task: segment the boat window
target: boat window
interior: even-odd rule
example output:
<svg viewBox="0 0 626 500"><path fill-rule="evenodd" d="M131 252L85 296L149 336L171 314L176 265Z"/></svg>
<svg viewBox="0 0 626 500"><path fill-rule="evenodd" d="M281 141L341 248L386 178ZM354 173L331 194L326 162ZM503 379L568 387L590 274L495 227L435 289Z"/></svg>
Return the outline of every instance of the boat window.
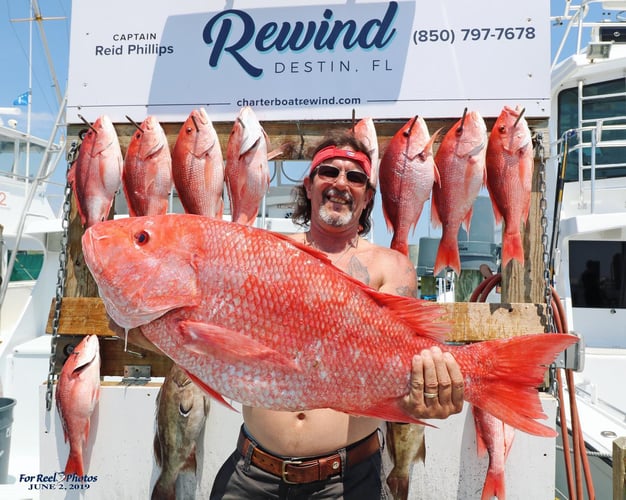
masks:
<svg viewBox="0 0 626 500"><path fill-rule="evenodd" d="M24 251L19 251L16 257L15 263L11 274L10 281L21 281L36 280L38 277L43 265L44 256L42 252Z"/></svg>
<svg viewBox="0 0 626 500"><path fill-rule="evenodd" d="M604 126L602 130L602 141L626 141L626 78L613 80L583 86L582 127L591 127L599 120L604 120ZM622 145L614 145L606 144L597 148L595 162L597 179L626 176L626 148ZM571 149L581 142L591 143L591 131L584 131L581 137L570 137L569 142L570 149L565 181L574 181L579 179L579 165L583 166L583 180L589 180L592 174L589 168L592 164L591 147L585 147L581 150ZM579 128L578 105L578 88L568 88L559 93L558 102L558 123L559 137L568 130ZM622 118L607 120L614 117Z"/></svg>
<svg viewBox="0 0 626 500"><path fill-rule="evenodd" d="M8 139L0 139L0 173L14 174L19 178L24 178L25 176L32 177L36 173L45 152L45 148L38 144L31 143L29 146L25 141L10 138ZM26 162L27 156L29 159L28 166ZM25 154L28 148L29 155Z"/></svg>
<svg viewBox="0 0 626 500"><path fill-rule="evenodd" d="M602 308L626 308L626 242L620 241L570 241L569 246L571 295L573 307Z"/></svg>

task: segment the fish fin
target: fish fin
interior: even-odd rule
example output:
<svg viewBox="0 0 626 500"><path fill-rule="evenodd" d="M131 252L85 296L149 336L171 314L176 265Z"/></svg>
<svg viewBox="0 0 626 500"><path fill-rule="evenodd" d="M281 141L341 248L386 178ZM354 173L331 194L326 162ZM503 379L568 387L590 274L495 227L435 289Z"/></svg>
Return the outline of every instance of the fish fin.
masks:
<svg viewBox="0 0 626 500"><path fill-rule="evenodd" d="M481 496L481 500L490 500L494 497L501 499L505 499L505 480L504 471L495 472L492 468L488 468Z"/></svg>
<svg viewBox="0 0 626 500"><path fill-rule="evenodd" d="M291 359L279 352L249 336L243 334L239 332L204 323L191 321L182 321L179 326L184 342L184 347L188 350L201 355L206 354L214 355L216 352L238 361L271 362L273 366L277 365L298 372L302 369Z"/></svg>
<svg viewBox="0 0 626 500"><path fill-rule="evenodd" d="M331 261L326 254L319 250L303 243L297 241L293 239L288 236L278 233L270 233L278 239L285 241L301 250L331 266L339 272L342 272L337 268L335 268Z"/></svg>
<svg viewBox="0 0 626 500"><path fill-rule="evenodd" d="M439 342L443 342L449 332L450 326L448 322L440 321L445 312L443 308L436 303L412 297L393 295L366 288L365 291L380 305L387 308L390 313L410 327L415 333L421 336L430 338Z"/></svg>
<svg viewBox="0 0 626 500"><path fill-rule="evenodd" d="M434 169L434 184L441 185L441 179L439 171L439 169L436 164L433 165Z"/></svg>
<svg viewBox="0 0 626 500"><path fill-rule="evenodd" d="M510 233L506 233L506 227L503 234L502 251L502 268L504 269L510 260L515 259L521 264L524 264L524 252L520 232Z"/></svg>
<svg viewBox="0 0 626 500"><path fill-rule="evenodd" d="M390 248L399 252L409 257L409 251L408 242L404 239L397 238L396 234L393 235L390 245Z"/></svg>
<svg viewBox="0 0 626 500"><path fill-rule="evenodd" d="M477 412L483 411L473 405L472 406L472 411L475 425L475 429L477 449L477 456L482 457L488 452L487 447L484 439L482 435L482 431L480 426L478 422L479 417Z"/></svg>
<svg viewBox="0 0 626 500"><path fill-rule="evenodd" d="M437 194L439 190L434 186L432 191L431 208L431 223L434 228L442 227L441 217L440 216L437 208L438 202L437 203L438 198ZM440 181L438 184L441 185Z"/></svg>
<svg viewBox="0 0 626 500"><path fill-rule="evenodd" d="M267 157L268 161L270 161L274 159L283 155L284 153L284 146L280 147L269 152L268 151Z"/></svg>
<svg viewBox="0 0 626 500"><path fill-rule="evenodd" d="M70 448L70 453L68 457L64 471L66 476L74 474L80 477L84 476L84 470L82 452L77 451Z"/></svg>
<svg viewBox="0 0 626 500"><path fill-rule="evenodd" d="M463 225L466 231L468 238L469 238L470 231L471 221L473 214L473 207L470 207L463 221Z"/></svg>
<svg viewBox="0 0 626 500"><path fill-rule="evenodd" d="M506 460L511 449L515 436L515 428L503 422L504 429L504 433L505 459Z"/></svg>
<svg viewBox="0 0 626 500"><path fill-rule="evenodd" d="M160 440L158 430L155 434L153 441L153 450L156 464L159 466L162 466L162 457Z"/></svg>
<svg viewBox="0 0 626 500"><path fill-rule="evenodd" d="M489 195L491 200L492 207L496 224L497 225L501 224L503 220L503 217L501 212L492 193L492 189L488 188Z"/></svg>
<svg viewBox="0 0 626 500"><path fill-rule="evenodd" d="M388 422L401 423L418 424L434 428L438 428L435 425L419 420L407 414L400 406L397 398L382 401L367 408L359 408L359 415L367 416L378 419L384 420Z"/></svg>
<svg viewBox="0 0 626 500"><path fill-rule="evenodd" d="M265 140L265 133L263 129L259 124L257 129L256 124L253 126L248 125L247 133L244 134L243 139L240 146L239 153L240 156L244 156L247 152L251 150L259 144L261 140Z"/></svg>
<svg viewBox="0 0 626 500"><path fill-rule="evenodd" d="M387 307L396 317L404 322L413 330L420 335L440 341L444 341L450 328L446 323L435 321L442 317L443 309L435 303L414 298L400 296L379 292L334 266L325 253L280 234L272 233L279 239L283 240L327 264L333 267L334 271L343 275L348 280L365 292L380 305Z"/></svg>
<svg viewBox="0 0 626 500"><path fill-rule="evenodd" d="M236 412L239 412L235 408L224 399L222 395L212 388L206 384L196 376L188 371L184 369L190 379L199 387L219 402L228 408Z"/></svg>
<svg viewBox="0 0 626 500"><path fill-rule="evenodd" d="M442 237L439 244L433 271L433 275L436 276L447 267L450 267L458 276L460 273L461 266L460 263L460 256L458 248L458 242L456 238L450 236L451 230L443 233Z"/></svg>
<svg viewBox="0 0 626 500"><path fill-rule="evenodd" d="M546 437L555 437L556 433L553 429L535 420L546 418L536 388L542 384L547 368L561 351L579 340L575 335L546 333L524 335L510 338L479 342L465 346L453 352L454 356L461 365L476 367L477 371L466 375L465 392L465 400L491 414L505 423L530 434Z"/></svg>

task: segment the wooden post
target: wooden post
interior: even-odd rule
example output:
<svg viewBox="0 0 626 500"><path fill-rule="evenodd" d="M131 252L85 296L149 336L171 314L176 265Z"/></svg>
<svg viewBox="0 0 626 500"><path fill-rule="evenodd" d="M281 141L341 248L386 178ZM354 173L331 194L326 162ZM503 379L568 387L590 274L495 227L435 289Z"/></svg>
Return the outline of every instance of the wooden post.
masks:
<svg viewBox="0 0 626 500"><path fill-rule="evenodd" d="M626 436L617 438L613 442L613 500L626 500Z"/></svg>

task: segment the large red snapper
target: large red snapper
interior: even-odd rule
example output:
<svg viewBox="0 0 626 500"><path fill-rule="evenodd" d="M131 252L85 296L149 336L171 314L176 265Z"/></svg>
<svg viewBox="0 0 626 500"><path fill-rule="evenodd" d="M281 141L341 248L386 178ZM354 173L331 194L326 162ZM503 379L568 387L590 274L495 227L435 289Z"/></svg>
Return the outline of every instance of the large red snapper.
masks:
<svg viewBox="0 0 626 500"><path fill-rule="evenodd" d="M207 113L202 107L191 111L180 130L172 152L172 165L174 182L182 204L187 213L222 218L224 205L223 199L224 183L224 163L218 135Z"/></svg>
<svg viewBox="0 0 626 500"><path fill-rule="evenodd" d="M91 416L99 400L100 388L100 365L99 342L96 335L88 335L77 345L64 364L59 376L55 394L56 404L64 430L65 442L69 441L70 449L65 468L65 474L84 475L83 450L89 435Z"/></svg>
<svg viewBox="0 0 626 500"><path fill-rule="evenodd" d="M232 220L242 224L253 225L256 219L260 204L269 187L270 177L268 162L268 154L267 137L251 107L243 107L236 119L227 142L226 168L225 175L231 206Z"/></svg>
<svg viewBox="0 0 626 500"><path fill-rule="evenodd" d="M439 183L439 175L433 156L432 147L437 134L431 138L426 123L422 117L416 116L407 122L393 137L386 148L380 163L380 189L384 216L388 227L394 233L390 246L408 256L408 237L410 230L415 228L423 209L424 204L429 198L435 182Z"/></svg>
<svg viewBox="0 0 626 500"><path fill-rule="evenodd" d="M450 267L459 275L461 269L458 245L458 232L462 223L469 234L470 224L473 211L473 205L485 180L485 160L487 141L487 131L485 123L479 112L471 111L464 114L445 135L435 155L435 162L439 171L441 182L433 186L433 195L431 215L432 222L435 227L442 226L442 234L434 266L434 275L438 275L445 267Z"/></svg>
<svg viewBox="0 0 626 500"><path fill-rule="evenodd" d="M524 254L521 236L521 224L528 219L530 205L534 164L531 134L521 107L512 108L506 105L502 110L493 127L489 138L486 155L487 184L497 224L504 220L502 252L502 268L512 259L524 264Z"/></svg>
<svg viewBox="0 0 626 500"><path fill-rule="evenodd" d="M87 228L96 223L107 219L116 193L120 187L122 181L123 159L117 133L108 115L102 115L91 125L85 134L80 145L77 158L68 173L68 180L75 194L78 210L83 227Z"/></svg>
<svg viewBox="0 0 626 500"><path fill-rule="evenodd" d="M465 376L465 399L526 432L553 437L555 432L534 419L545 418L536 389L543 380L546 367L564 347L575 342L577 337L565 334L540 334L477 343L462 347L440 344L449 326L440 321L442 309L431 302L377 292L335 268L320 252L265 230L205 217L182 214L161 216L119 219L92 226L83 236L83 252L111 319L124 328L141 327L141 332L213 395L222 394L246 405L293 411L326 407L352 414L376 417L389 421L417 422L401 409L400 399L408 393L412 355L435 344L454 354Z"/></svg>
<svg viewBox="0 0 626 500"><path fill-rule="evenodd" d="M172 185L172 162L166 134L156 117L148 116L138 127L137 131L131 137L124 160L124 166L122 178L124 191L129 210L131 216L157 215L167 213L169 195Z"/></svg>

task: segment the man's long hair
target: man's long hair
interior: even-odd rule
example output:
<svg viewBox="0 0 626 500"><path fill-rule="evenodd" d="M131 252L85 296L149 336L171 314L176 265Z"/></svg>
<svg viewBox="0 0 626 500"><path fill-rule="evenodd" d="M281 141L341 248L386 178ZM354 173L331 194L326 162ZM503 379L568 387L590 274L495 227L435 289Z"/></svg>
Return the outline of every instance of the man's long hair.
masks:
<svg viewBox="0 0 626 500"><path fill-rule="evenodd" d="M349 147L355 151L363 152L371 159L369 152L364 144L355 137L351 132L344 130L331 131L314 151L313 156L321 150L329 146L344 147ZM303 226L307 226L311 219L311 201L308 199L304 185L302 184L294 188L294 196L295 208L291 218L294 223ZM360 227L358 233L360 235L366 235L370 230L372 225L371 216L375 197L373 196L370 202L364 207L359 220ZM371 189L375 191L374 187L368 182L367 189ZM309 174L311 181L316 173L315 172Z"/></svg>

